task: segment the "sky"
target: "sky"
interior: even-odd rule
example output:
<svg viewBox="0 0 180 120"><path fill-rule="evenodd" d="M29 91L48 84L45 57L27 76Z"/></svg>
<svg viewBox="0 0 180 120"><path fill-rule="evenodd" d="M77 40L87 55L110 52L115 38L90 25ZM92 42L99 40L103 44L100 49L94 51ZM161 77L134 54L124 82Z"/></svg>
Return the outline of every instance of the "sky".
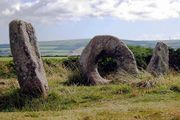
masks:
<svg viewBox="0 0 180 120"><path fill-rule="evenodd" d="M32 23L36 31L38 41L65 40L72 39L91 38L97 35L113 35L121 39L140 40L161 40L176 39L180 39L180 0L0 0L0 43L9 43L9 22L15 19L20 19Z"/></svg>

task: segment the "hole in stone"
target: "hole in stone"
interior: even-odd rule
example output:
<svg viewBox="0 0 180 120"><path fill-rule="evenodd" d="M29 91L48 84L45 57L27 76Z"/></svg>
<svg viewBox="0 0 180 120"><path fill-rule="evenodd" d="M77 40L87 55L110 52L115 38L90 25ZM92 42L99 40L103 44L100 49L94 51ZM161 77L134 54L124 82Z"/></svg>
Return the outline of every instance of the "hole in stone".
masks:
<svg viewBox="0 0 180 120"><path fill-rule="evenodd" d="M98 69L99 74L103 77L104 77L112 73L116 72L117 68L118 68L116 60L112 57L110 56L104 56L100 58L99 59L97 63Z"/></svg>

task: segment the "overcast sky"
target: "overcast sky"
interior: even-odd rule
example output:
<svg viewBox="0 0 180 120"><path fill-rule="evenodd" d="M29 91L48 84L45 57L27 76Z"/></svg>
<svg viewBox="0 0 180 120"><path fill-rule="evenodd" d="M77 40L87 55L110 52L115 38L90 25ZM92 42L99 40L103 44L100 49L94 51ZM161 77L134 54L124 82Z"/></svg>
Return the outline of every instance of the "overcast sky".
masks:
<svg viewBox="0 0 180 120"><path fill-rule="evenodd" d="M36 33L39 41L61 40L68 39L91 38L98 34L111 34L123 39L131 39L135 40L140 39L147 40L154 39L152 40L163 39L180 39L180 0L0 0L0 43L8 43L9 39L8 26L9 22L14 19L21 19L32 23L36 30Z"/></svg>

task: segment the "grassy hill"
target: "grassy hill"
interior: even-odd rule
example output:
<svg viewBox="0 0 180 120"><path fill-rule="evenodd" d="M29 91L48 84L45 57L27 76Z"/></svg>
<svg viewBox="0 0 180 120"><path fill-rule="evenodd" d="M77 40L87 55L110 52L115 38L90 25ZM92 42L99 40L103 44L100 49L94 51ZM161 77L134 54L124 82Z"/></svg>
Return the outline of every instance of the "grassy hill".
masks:
<svg viewBox="0 0 180 120"><path fill-rule="evenodd" d="M75 40L65 40L49 41L45 41L39 42L40 50L42 55L44 56L49 55L47 56L64 55L68 55L70 52L75 50L86 46L90 40L91 39L77 39ZM150 41L152 40L147 41L139 40L140 41L128 40L123 40L127 45L140 46L149 47L153 48L155 45L157 41ZM9 46L8 44L0 44L0 56L6 56L10 55L10 51ZM179 48L180 46L180 40L165 40L167 41L163 41L170 47L175 48Z"/></svg>
<svg viewBox="0 0 180 120"><path fill-rule="evenodd" d="M6 74L0 74L0 119L3 120L60 120L130 120L180 120L180 80L180 74L176 72L172 72L167 75L163 77L155 78L147 73L142 71L138 76L134 77L130 76L123 77L122 80L126 80L130 82L126 83L122 82L118 79L115 80L113 76L107 76L107 78L113 80L113 82L107 85L87 86L82 85L80 86L74 84L66 85L65 83L73 78L79 80L78 74L67 67L64 66L63 63L67 58L58 57L54 58L43 58L44 64L47 76L49 87L49 94L47 99L39 98L30 98L22 94L20 94L15 72L12 65L12 58L0 58L0 70ZM141 82L142 83L146 81L155 81L156 84L151 87L147 87L139 86L137 83Z"/></svg>

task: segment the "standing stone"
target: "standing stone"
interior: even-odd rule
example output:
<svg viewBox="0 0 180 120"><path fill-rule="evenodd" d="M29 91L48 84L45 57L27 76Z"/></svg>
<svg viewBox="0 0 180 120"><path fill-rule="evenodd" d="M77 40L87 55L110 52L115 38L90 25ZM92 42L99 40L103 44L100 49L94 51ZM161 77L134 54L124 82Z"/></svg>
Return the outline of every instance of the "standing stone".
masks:
<svg viewBox="0 0 180 120"><path fill-rule="evenodd" d="M148 63L147 70L148 72L155 76L158 76L163 75L167 73L169 69L169 51L168 47L165 43L161 42L158 42L156 45L155 50L154 48L154 52L149 64Z"/></svg>
<svg viewBox="0 0 180 120"><path fill-rule="evenodd" d="M37 39L35 35L35 31L32 25L23 21L19 20L14 20L10 23L9 27L10 37L10 45L14 63L15 63L16 71L17 71L18 81L20 85L21 91L26 94L30 95L34 97L42 96L46 97L48 92L48 85L45 72L44 69L41 57L39 52L37 43Z"/></svg>
<svg viewBox="0 0 180 120"><path fill-rule="evenodd" d="M109 81L111 80L107 80L101 77L98 71L98 62L102 57L107 56L111 57L116 61L117 65L117 71L120 72L126 72L130 74L137 74L138 72L138 71L135 59L133 54L127 46L122 41L115 37L107 35L103 35L105 36L95 36L89 43L83 51L81 55L80 60L81 71L86 79L87 81L87 83L89 83L93 85L98 84L103 84L111 82Z"/></svg>

